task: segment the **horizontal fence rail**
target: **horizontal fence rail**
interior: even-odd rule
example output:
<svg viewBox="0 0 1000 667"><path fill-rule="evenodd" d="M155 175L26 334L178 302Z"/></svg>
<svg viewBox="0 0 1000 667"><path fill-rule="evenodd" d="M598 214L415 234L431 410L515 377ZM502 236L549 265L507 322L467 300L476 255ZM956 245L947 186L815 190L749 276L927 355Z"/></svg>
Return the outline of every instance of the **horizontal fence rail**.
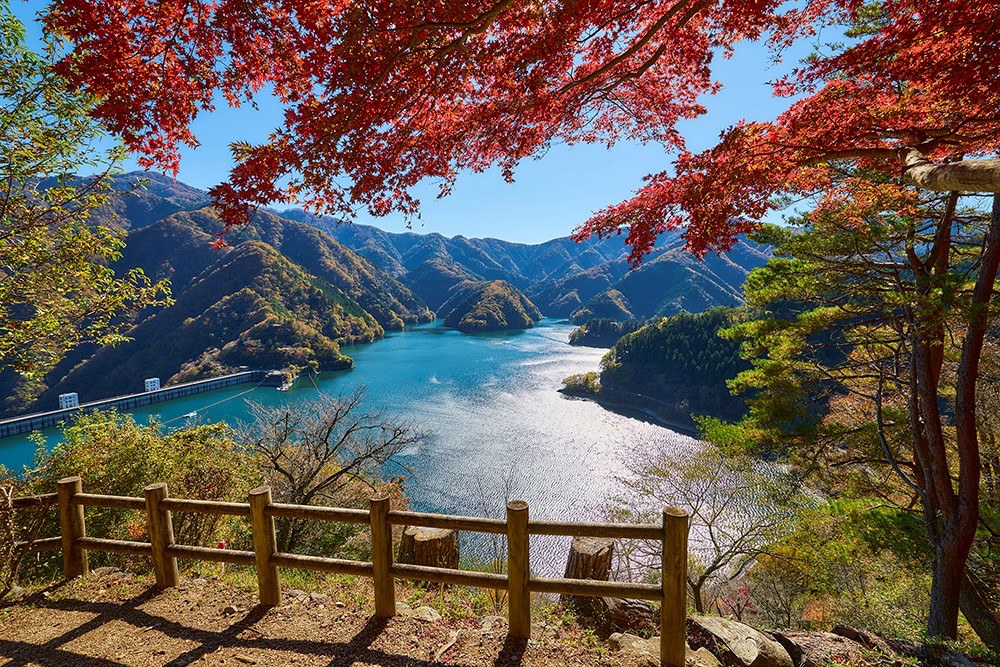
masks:
<svg viewBox="0 0 1000 667"><path fill-rule="evenodd" d="M59 507L60 535L17 544L32 551L63 549L64 576L70 578L87 574L87 551L151 557L158 587L173 587L179 583L177 559L227 563L256 567L260 602L264 607L281 604L279 567L367 577L374 581L376 617L387 618L396 615L395 579L466 586L507 591L510 637L523 640L530 638L530 595L534 593L643 599L661 603L660 663L670 667L685 666L685 636L688 515L677 508L664 508L661 524L627 524L529 520L527 503L518 499L508 503L506 520L390 510L388 496L372 497L368 510L273 503L269 486L252 490L246 503L170 498L164 483L147 486L143 498L83 493L81 477L67 477L57 482L57 492L12 499L14 509ZM656 540L662 547L661 582L652 584L530 576L530 535ZM507 574L497 574L393 562L392 526L414 526L503 535L507 537ZM278 552L274 519L282 518L370 525L372 544L372 562ZM171 512L250 517L253 534L253 551L176 544L174 540ZM85 507L134 510L146 513L150 542L115 540L86 536Z"/></svg>

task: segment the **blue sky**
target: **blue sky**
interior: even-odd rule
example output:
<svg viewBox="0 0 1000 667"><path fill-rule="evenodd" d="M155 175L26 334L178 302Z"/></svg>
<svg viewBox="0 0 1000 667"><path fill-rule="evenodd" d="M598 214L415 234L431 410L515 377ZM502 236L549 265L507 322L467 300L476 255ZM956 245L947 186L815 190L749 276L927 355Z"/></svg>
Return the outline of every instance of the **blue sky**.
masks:
<svg viewBox="0 0 1000 667"><path fill-rule="evenodd" d="M507 184L496 170L461 175L451 196L437 200L435 186L431 183L417 191L423 203L421 220L413 221L413 231L497 237L513 241L533 243L568 234L595 211L625 199L642 184L642 176L667 169L670 160L659 145L623 142L610 149L600 145L555 146L541 159L524 161L516 171L514 184ZM713 70L723 86L722 92L703 100L709 113L680 127L691 149L698 150L713 146L722 130L741 119L770 120L789 104L787 100L773 100L768 82L790 69L808 50L807 44L788 53L781 64L773 65L767 49L754 43L738 46L733 59L717 59ZM228 144L235 139L259 141L280 122L280 106L270 98L258 100L259 109L222 107L198 118L192 129L201 143L197 149L183 151L179 180L204 189L226 179L231 163ZM38 0L12 0L13 13L26 23L33 22L35 14L47 4ZM406 231L405 220L397 216L375 219L362 212L355 221L379 226L390 231ZM36 25L29 25L29 34L36 40L40 32Z"/></svg>

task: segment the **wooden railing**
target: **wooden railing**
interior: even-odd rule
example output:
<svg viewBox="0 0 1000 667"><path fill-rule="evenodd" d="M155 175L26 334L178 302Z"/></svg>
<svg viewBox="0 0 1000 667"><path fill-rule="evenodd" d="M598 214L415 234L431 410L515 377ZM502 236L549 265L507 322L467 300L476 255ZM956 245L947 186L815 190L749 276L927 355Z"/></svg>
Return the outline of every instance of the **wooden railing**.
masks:
<svg viewBox="0 0 1000 667"><path fill-rule="evenodd" d="M390 510L388 496L371 497L369 510L273 503L269 486L252 490L246 503L169 498L166 483L146 486L143 498L83 493L81 477L59 479L56 493L14 499L14 508L58 504L61 536L35 539L29 547L34 551L62 548L64 573L68 579L88 573L87 552L92 551L148 556L152 560L158 587L174 587L179 581L177 558L255 566L261 606L273 606L281 604L279 567L361 576L374 579L375 616L386 619L396 614L394 579L400 579L506 590L508 595L509 637L527 640L531 631L530 593L618 597L660 602L660 663L670 667L685 666L686 587L688 516L682 509L664 508L661 524L616 524L529 520L527 502L515 499L507 504L506 520ZM530 535L571 536L656 540L662 543L661 583L651 584L536 577L530 575ZM507 574L500 574L393 563L392 531L394 524L507 535ZM279 552L275 535L275 517L370 525L372 562L366 562ZM253 535L253 551L201 547L175 543L171 513L182 512L250 517ZM136 542L89 537L86 533L85 507L116 508L146 512L150 542Z"/></svg>

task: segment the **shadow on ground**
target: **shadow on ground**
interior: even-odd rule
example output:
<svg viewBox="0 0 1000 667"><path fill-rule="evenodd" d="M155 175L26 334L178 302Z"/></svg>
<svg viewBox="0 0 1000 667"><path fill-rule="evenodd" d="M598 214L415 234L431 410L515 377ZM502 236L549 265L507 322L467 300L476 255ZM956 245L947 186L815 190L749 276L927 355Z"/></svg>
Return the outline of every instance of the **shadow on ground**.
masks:
<svg viewBox="0 0 1000 667"><path fill-rule="evenodd" d="M54 586L0 608L0 666L69 665L84 667L116 667L130 665L261 665L392 666L456 665L472 667L521 665L527 647L524 641L506 639L503 630L491 634L442 623L439 627L403 617L386 621L322 605L303 603L268 609L253 605L252 595L217 597L210 583L162 591L132 581L120 594L115 585L72 583ZM246 609L225 615L219 605L227 600Z"/></svg>

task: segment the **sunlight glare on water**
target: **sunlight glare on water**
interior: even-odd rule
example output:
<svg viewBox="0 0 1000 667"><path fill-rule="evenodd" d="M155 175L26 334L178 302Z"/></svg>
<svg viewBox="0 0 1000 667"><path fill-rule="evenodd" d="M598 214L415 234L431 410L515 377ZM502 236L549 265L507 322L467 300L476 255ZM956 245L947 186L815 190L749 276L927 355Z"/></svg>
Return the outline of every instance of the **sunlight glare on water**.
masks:
<svg viewBox="0 0 1000 667"><path fill-rule="evenodd" d="M564 376L596 369L605 350L570 346L567 342L573 325L548 318L529 331L470 335L443 328L439 322L412 327L374 343L343 348L356 362L354 370L323 374L317 378L318 389L335 395L364 385L367 407L402 417L430 435L426 442L397 456L400 465L385 468L388 475L406 474L411 505L414 510L503 517L504 497L527 499L533 519L602 519L605 501L616 492L615 476L623 474L622 462L633 450L653 448L680 451L697 445L696 440L645 420L611 412L590 401L568 398L557 392ZM287 393L260 387L244 397L247 385L159 404L133 412L141 423L154 413L166 422L197 409L199 421L226 420L233 423L246 418L248 398L266 404L282 404L314 397L316 389L307 378ZM0 463L16 469L30 463L34 447L25 437L0 440ZM205 409L230 395L235 398ZM58 433L47 433L50 446Z"/></svg>

